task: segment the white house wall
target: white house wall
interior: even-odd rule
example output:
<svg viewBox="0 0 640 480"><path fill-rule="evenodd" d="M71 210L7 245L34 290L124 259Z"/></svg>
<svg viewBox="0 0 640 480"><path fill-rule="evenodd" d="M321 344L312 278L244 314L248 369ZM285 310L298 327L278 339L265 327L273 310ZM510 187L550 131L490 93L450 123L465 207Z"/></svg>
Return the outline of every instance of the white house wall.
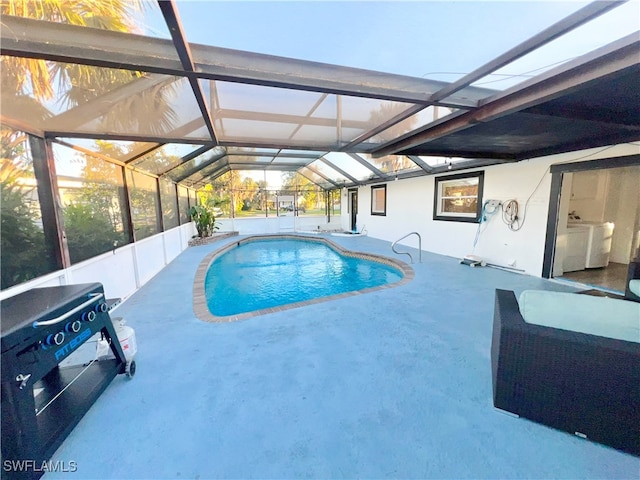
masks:
<svg viewBox="0 0 640 480"><path fill-rule="evenodd" d="M613 202L608 198L611 190L609 186L610 182L610 170L601 170L595 171L578 172L573 174L571 199L569 203L569 211L574 212L584 221L593 222L600 222L607 221L605 213L605 207L607 203L611 204L615 203L614 208L617 208L617 202ZM575 188L579 181L583 184L583 188Z"/></svg>
<svg viewBox="0 0 640 480"><path fill-rule="evenodd" d="M627 144L603 149L595 149L527 160L515 163L489 166L468 171L485 171L483 201L491 199L503 201L514 199L518 201L520 218L524 215L524 225L518 232L511 231L503 221L500 211L482 224L478 242L474 245L478 224L470 223L433 220L434 185L436 180L434 175L387 182L387 205L386 216L371 215L371 185L363 186L358 189L358 230L364 228L369 236L392 242L415 230L422 236L422 250L458 258L472 254L480 257L489 263L510 268L530 275L541 276L544 252L551 180L549 168L552 164L636 154L640 151L637 145ZM417 239L413 236L400 243L417 248ZM343 224L348 218L347 211L343 208Z"/></svg>
<svg viewBox="0 0 640 480"><path fill-rule="evenodd" d="M637 211L640 205L640 167L629 167L612 170L610 178L610 197L605 210L605 221L612 221L615 225L610 257L610 261L624 264L628 264L631 256L633 239L637 238L635 234Z"/></svg>
<svg viewBox="0 0 640 480"><path fill-rule="evenodd" d="M550 174L544 172L548 166L540 161L481 168L485 172L484 187L484 200L493 199L504 201L511 199L517 200L521 209L540 178L544 176L543 183L530 201L524 226L518 233L509 231L499 212L482 224L477 244L473 246L478 228L476 223L444 221L433 221L434 186L435 176L421 177L387 183L387 216L370 215L371 190L369 186L359 188L358 229L365 228L368 235L392 242L415 230L422 236L422 248L427 251L459 258L472 254L479 256L491 263L523 269L528 273L537 275L541 273L550 180ZM413 236L399 243L417 248L417 238Z"/></svg>

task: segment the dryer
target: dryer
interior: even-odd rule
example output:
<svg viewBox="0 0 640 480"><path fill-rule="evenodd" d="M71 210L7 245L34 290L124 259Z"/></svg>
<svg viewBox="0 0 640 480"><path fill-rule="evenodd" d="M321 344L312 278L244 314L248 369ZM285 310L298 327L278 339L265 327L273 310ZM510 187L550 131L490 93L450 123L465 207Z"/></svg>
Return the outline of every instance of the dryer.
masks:
<svg viewBox="0 0 640 480"><path fill-rule="evenodd" d="M589 228L586 262L586 268L596 268L608 266L612 242L612 238L614 229L614 223L609 222L586 224Z"/></svg>
<svg viewBox="0 0 640 480"><path fill-rule="evenodd" d="M585 270L586 266L587 251L589 240L590 229L586 226L579 224L569 224L565 236L565 254L562 268L563 272L569 272Z"/></svg>
<svg viewBox="0 0 640 480"><path fill-rule="evenodd" d="M570 220L567 225L569 233L573 233L573 237L581 239L586 232L586 251L584 251L584 242L577 242L571 250L572 260L570 269L565 268L564 271L571 271L580 270L584 268L599 268L608 266L612 242L612 238L614 229L614 223L610 222L600 222L580 221ZM573 265L577 259L584 255L584 263Z"/></svg>

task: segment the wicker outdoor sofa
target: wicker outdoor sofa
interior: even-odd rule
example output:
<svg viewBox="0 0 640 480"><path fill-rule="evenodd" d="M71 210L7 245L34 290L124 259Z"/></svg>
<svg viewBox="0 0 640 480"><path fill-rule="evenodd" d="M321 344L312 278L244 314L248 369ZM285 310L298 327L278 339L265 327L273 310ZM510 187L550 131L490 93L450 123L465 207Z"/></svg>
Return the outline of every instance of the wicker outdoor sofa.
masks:
<svg viewBox="0 0 640 480"><path fill-rule="evenodd" d="M640 302L640 259L637 259L629 263L628 272L628 280L625 291L625 298L629 300Z"/></svg>
<svg viewBox="0 0 640 480"><path fill-rule="evenodd" d="M495 295L495 303L491 357L494 406L499 409L640 456L640 303L567 293L533 291L523 292L519 303L513 291L497 289ZM567 322L574 320L585 327L567 329ZM551 326L557 321L566 328ZM593 328L596 333L586 333Z"/></svg>

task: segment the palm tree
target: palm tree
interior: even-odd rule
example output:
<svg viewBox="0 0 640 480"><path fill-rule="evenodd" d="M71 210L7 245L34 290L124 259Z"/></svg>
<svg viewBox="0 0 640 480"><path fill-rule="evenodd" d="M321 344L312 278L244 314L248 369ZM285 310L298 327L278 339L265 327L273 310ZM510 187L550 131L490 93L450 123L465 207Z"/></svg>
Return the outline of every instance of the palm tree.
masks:
<svg viewBox="0 0 640 480"><path fill-rule="evenodd" d="M141 11L142 3L138 0L79 0L75 1L61 0L0 0L0 15L10 15L46 21L117 31L129 32L137 30L137 26L135 22L135 13ZM60 70L42 60L14 57L3 58L3 70L7 78L13 80L12 86L16 92L30 91L35 99L39 101L49 100L54 96L53 83L56 73L60 74ZM59 80L65 84L69 83L74 79L67 77ZM87 78L83 83L92 79Z"/></svg>
<svg viewBox="0 0 640 480"><path fill-rule="evenodd" d="M111 69L25 58L1 56L0 77L2 84L2 115L44 129L46 121L63 110L74 114L76 109L83 109L80 126L99 119L92 127L99 137L99 130L133 132L138 131L151 132L159 135L173 128L175 114L168 102L176 80L147 81L152 87L115 104L110 110L103 110L91 117L92 108L82 107L133 82L148 80L145 73L121 69ZM33 187L27 188L24 179L33 176L26 135L3 125L0 135L1 148L0 181L2 227L1 232L2 277L0 281L0 288L4 288L51 271L55 266L45 242L36 201L30 201L36 195ZM124 32L141 32L137 19L143 8L150 4L140 0L0 0L0 16L19 16L37 20Z"/></svg>
<svg viewBox="0 0 640 480"><path fill-rule="evenodd" d="M43 60L4 56L2 60L1 70L3 90L3 109L5 115L24 119L39 126L54 114L50 109L52 100L56 101L55 108L64 111L87 103L132 82L141 80L147 75L142 72L51 62ZM151 3L137 0L0 0L0 15L11 15L52 22L123 32L141 32L138 19L144 8L149 8ZM176 115L169 103L176 79L170 78L119 102L101 117L101 124L97 128L112 131L142 131L160 135L174 128Z"/></svg>

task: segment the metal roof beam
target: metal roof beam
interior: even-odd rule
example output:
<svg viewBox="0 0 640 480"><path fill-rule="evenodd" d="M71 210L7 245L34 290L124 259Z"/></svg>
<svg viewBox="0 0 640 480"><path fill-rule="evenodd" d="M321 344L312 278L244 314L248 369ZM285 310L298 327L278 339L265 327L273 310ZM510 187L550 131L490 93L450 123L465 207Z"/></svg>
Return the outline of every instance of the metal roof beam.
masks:
<svg viewBox="0 0 640 480"><path fill-rule="evenodd" d="M158 0L159 6L171 34L173 42L183 67L186 72L194 72L195 70L189 45L184 34L184 30L174 0ZM197 77L190 75L188 78L195 98L197 102L208 131L213 142L217 143L216 135L214 130L212 117L199 81Z"/></svg>
<svg viewBox="0 0 640 480"><path fill-rule="evenodd" d="M435 81L421 78L307 61L221 48L192 44L192 50L200 77L276 87L294 88L304 90L364 97L376 98L409 103L431 104L429 99L432 94L446 86L446 82ZM495 92L495 90L470 86L463 94L449 98L442 105L456 107L473 107L481 99Z"/></svg>
<svg viewBox="0 0 640 480"><path fill-rule="evenodd" d="M300 168L309 166L304 164L273 163L266 164L246 163L235 163L230 161L229 164L234 170L273 170L292 171L296 171Z"/></svg>
<svg viewBox="0 0 640 480"><path fill-rule="evenodd" d="M211 149L215 146L203 146L188 154L183 157L181 163L168 169L160 174L161 178L167 176L170 172L183 166L187 162L206 152Z"/></svg>
<svg viewBox="0 0 640 480"><path fill-rule="evenodd" d="M135 146L135 147L132 151L128 152L128 156L124 160L126 163L130 160L134 160L150 152L155 148L164 146L164 144L152 143L148 142L144 142Z"/></svg>
<svg viewBox="0 0 640 480"><path fill-rule="evenodd" d="M407 76L242 51L194 44L189 44L195 72L188 72L177 57L173 41L120 32L102 30L4 15L2 19L3 27L0 31L0 50L3 55L8 55L95 66L210 79L338 94L427 105L431 105L430 96L448 84L443 82ZM495 90L473 87L469 87L459 94L437 104L453 107L475 107L479 100L493 94Z"/></svg>
<svg viewBox="0 0 640 480"><path fill-rule="evenodd" d="M117 102L125 101L131 97L143 93L144 91L166 82L169 78L163 75L151 74L146 76L132 81L114 90L108 92L87 102L66 111L47 120L57 126L62 128L71 130L92 121L109 112Z"/></svg>
<svg viewBox="0 0 640 480"><path fill-rule="evenodd" d="M183 157L182 156L183 163L189 161L214 148L216 148L216 146L209 145L205 145L188 154ZM217 149L223 149L223 147L217 146ZM226 149L223 150L226 152Z"/></svg>
<svg viewBox="0 0 640 480"><path fill-rule="evenodd" d="M222 164L219 168L215 169L212 173L208 174L204 177L199 180L191 183L193 185L202 186L206 185L206 183L216 179L231 170L230 166L227 164Z"/></svg>
<svg viewBox="0 0 640 480"><path fill-rule="evenodd" d="M513 163L518 160L502 161L494 159L485 159L472 159L468 161L452 163L450 169L448 164L443 165L439 165L433 168L433 174L446 173L453 171L463 170L488 166L506 163Z"/></svg>
<svg viewBox="0 0 640 480"><path fill-rule="evenodd" d="M358 184L360 183L357 179L324 157L320 157L318 160L323 162L338 172L345 177L352 181L353 183Z"/></svg>
<svg viewBox="0 0 640 480"><path fill-rule="evenodd" d="M163 144L149 144L147 143L143 144L137 149L133 151L131 156L124 160L113 158L91 149L82 147L71 142L64 141L60 138L53 138L52 141L59 144L73 149L119 165L125 166L163 146Z"/></svg>
<svg viewBox="0 0 640 480"><path fill-rule="evenodd" d="M122 167L126 166L126 163L122 161L108 156L99 152L94 151L90 149L86 148L58 139L51 139L52 142L64 146L73 150L107 162L109 163L118 165Z"/></svg>
<svg viewBox="0 0 640 480"><path fill-rule="evenodd" d="M311 178L303 173L298 171L296 173L307 179L314 185L320 188L325 189L325 187L317 182L317 181ZM293 191L297 190L294 187ZM291 191L293 190L288 190Z"/></svg>
<svg viewBox="0 0 640 480"><path fill-rule="evenodd" d="M288 137L288 141L292 139L294 135L302 126L309 125L334 127L336 124L336 118L318 117L313 117L306 115L296 115L277 113L256 112L250 111L230 109L222 109L216 112L217 118L222 121L226 119L233 119L279 123L298 125L294 132ZM370 122L353 120L342 120L343 127L350 128L359 128L363 129L369 127Z"/></svg>
<svg viewBox="0 0 640 480"><path fill-rule="evenodd" d="M3 15L0 36L0 52L4 55L32 58L68 63L74 63L104 67L176 75L184 75L184 70L176 54L173 42L167 39L151 38L140 35L37 20L21 17Z"/></svg>
<svg viewBox="0 0 640 480"><path fill-rule="evenodd" d="M185 163L198 156L214 148L214 146L203 146L188 154L181 158L181 162L179 164L172 167L158 174L161 179L162 178L166 177L168 173L180 167Z"/></svg>
<svg viewBox="0 0 640 480"><path fill-rule="evenodd" d="M417 156L413 155L407 155L407 157L427 173L431 173L433 172L433 168Z"/></svg>
<svg viewBox="0 0 640 480"><path fill-rule="evenodd" d="M417 128L398 137L397 138L384 143L375 148L373 152L382 151L406 139L412 138L418 134L435 127L436 126L450 121L468 112L468 110L456 110L427 124ZM378 156L376 152L372 156Z"/></svg>
<svg viewBox="0 0 640 480"><path fill-rule="evenodd" d="M374 174L382 179L387 179L389 176L369 163L358 155L354 153L348 153L349 156L373 172Z"/></svg>
<svg viewBox="0 0 640 480"><path fill-rule="evenodd" d="M125 160L125 164L131 163L143 157L164 146L164 144L153 144L153 146L146 146L138 150Z"/></svg>
<svg viewBox="0 0 640 480"><path fill-rule="evenodd" d="M518 95L519 96L532 97L528 103L534 106L567 93L577 90L589 82L620 73L631 67L639 66L640 38L637 31L620 39L546 72L521 84L482 100L477 106L486 107L490 104Z"/></svg>
<svg viewBox="0 0 640 480"><path fill-rule="evenodd" d="M551 107L544 105L532 107L528 109L523 113L583 121L596 122L602 124L613 125L626 128L630 130L640 130L639 117L633 112L622 112L603 108L589 107L583 107L574 105L568 106L555 106Z"/></svg>
<svg viewBox="0 0 640 480"><path fill-rule="evenodd" d="M45 131L44 135L49 138L54 137L64 137L131 141L135 142L165 144L170 143L197 144L206 144L211 145L211 140L197 139L192 139L185 136L201 127L205 123L201 117L196 118L162 136L154 136L139 134L112 134L93 132L55 131Z"/></svg>
<svg viewBox="0 0 640 480"><path fill-rule="evenodd" d="M589 4L554 24L487 63L433 94L429 99L435 102L443 99L468 86L472 83L544 45L603 14L627 2L628 0L603 1L599 0Z"/></svg>
<svg viewBox="0 0 640 480"><path fill-rule="evenodd" d="M328 182L333 185L337 188L340 188L340 185L325 175L323 174L318 170L314 168L309 165L305 167L315 174L324 179ZM325 188L321 186L320 184L321 188Z"/></svg>
<svg viewBox="0 0 640 480"><path fill-rule="evenodd" d="M153 178L160 178L160 175L155 174L128 164L127 163L104 154L58 139L51 139L51 141L89 156L117 165ZM177 184L178 182L168 179L170 181Z"/></svg>
<svg viewBox="0 0 640 480"><path fill-rule="evenodd" d="M179 136L175 137L134 134L114 134L90 132L72 132L64 131L48 130L44 132L45 138L65 137L80 138L96 140L106 140L125 141L151 143L171 143L194 144L200 145L209 143L212 144L210 140L206 141L199 139L192 139Z"/></svg>
<svg viewBox="0 0 640 480"><path fill-rule="evenodd" d="M324 101L327 98L328 94L324 93L319 98L304 117L305 119L304 123L299 123L298 125L288 138L289 140L293 138L303 126L310 124L309 120L311 120L311 116Z"/></svg>
<svg viewBox="0 0 640 480"><path fill-rule="evenodd" d="M321 151L326 152L333 151L337 151L337 145L333 144L330 145L325 143L321 144L312 144L311 142L299 143L284 143L284 141L277 143L272 140L256 141L239 141L235 139L233 140L227 140L220 142L220 145L228 147L250 148L263 149L289 149L300 150Z"/></svg>
<svg viewBox="0 0 640 480"><path fill-rule="evenodd" d="M516 154L510 153L502 153L489 152L481 150L470 150L456 150L455 153L450 150L430 150L426 153L418 152L420 153L410 153L410 151L402 154L406 156L413 156L417 155L422 156L449 157L447 158L454 157L468 159L482 158L502 162L508 162L515 161L517 158Z"/></svg>
<svg viewBox="0 0 640 480"><path fill-rule="evenodd" d="M355 139L343 147L340 151L346 151L356 146L370 138L421 111L428 107L424 105L413 105L385 122L370 130L360 135Z"/></svg>
<svg viewBox="0 0 640 480"><path fill-rule="evenodd" d="M563 144L558 146L541 148L542 149L531 150L518 155L517 160L522 160L544 156L552 154L565 153L600 147L604 145L612 145L636 142L640 140L640 135L638 131L629 131L623 134L617 133L607 138L603 138L599 137L584 139Z"/></svg>
<svg viewBox="0 0 640 480"><path fill-rule="evenodd" d="M290 153L282 150L274 156L277 158L304 158L317 159L322 156L317 153ZM325 150L322 150L322 154L329 153ZM259 153L255 156L260 156ZM251 153L247 155L252 155Z"/></svg>
<svg viewBox="0 0 640 480"><path fill-rule="evenodd" d="M477 109L465 113L437 125L428 127L419 133L375 150L373 154L377 157L397 153L466 129L480 122L487 122L540 104L579 89L588 83L609 76L624 73L626 69L638 68L638 56L640 52L640 39L637 34L631 34L619 40L550 71L545 74L482 101Z"/></svg>
<svg viewBox="0 0 640 480"><path fill-rule="evenodd" d="M214 155L209 159L204 162L195 170L191 171L185 175L180 176L175 180L177 184L178 183L185 181L190 177L199 172L205 168L213 164L226 156L226 151L216 155Z"/></svg>
<svg viewBox="0 0 640 480"><path fill-rule="evenodd" d="M15 130L30 134L34 136L42 138L45 136L45 132L39 129L35 128L31 125L26 124L20 120L10 117L5 114L0 113L0 123L4 126L10 127Z"/></svg>

